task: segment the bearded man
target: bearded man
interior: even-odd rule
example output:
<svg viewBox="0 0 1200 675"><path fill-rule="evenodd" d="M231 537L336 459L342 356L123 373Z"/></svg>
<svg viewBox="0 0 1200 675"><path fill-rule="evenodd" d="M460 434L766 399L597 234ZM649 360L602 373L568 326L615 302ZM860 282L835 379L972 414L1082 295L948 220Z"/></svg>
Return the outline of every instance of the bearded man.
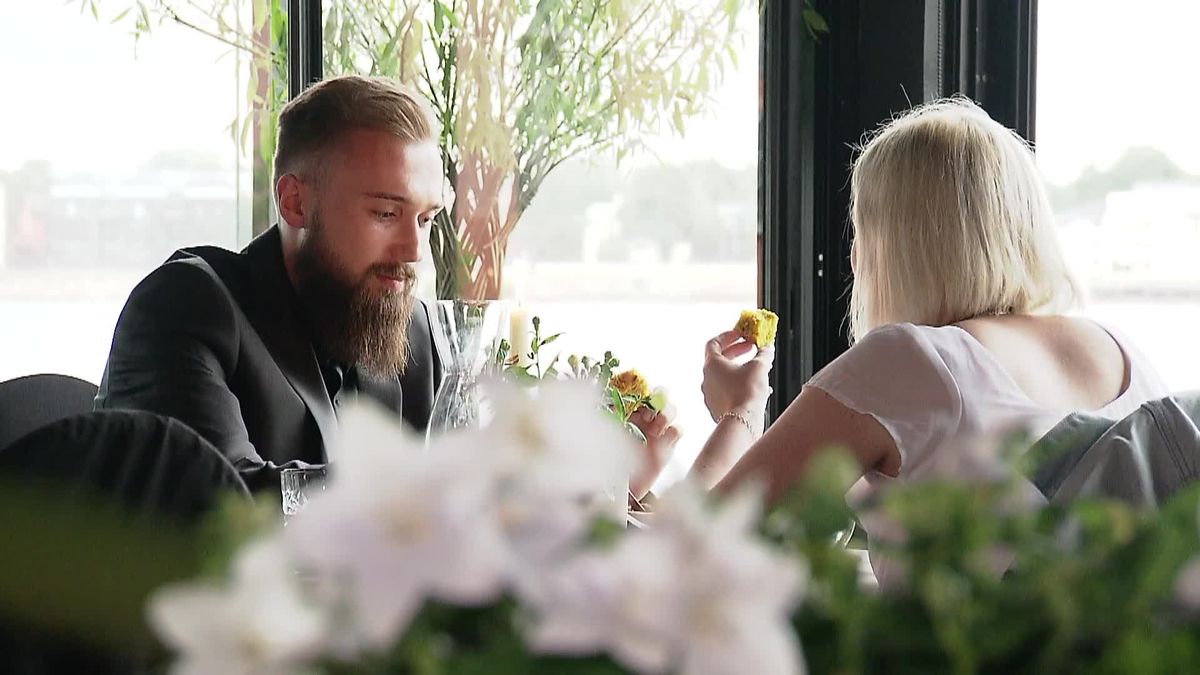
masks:
<svg viewBox="0 0 1200 675"><path fill-rule="evenodd" d="M443 208L443 176L437 128L429 106L418 94L388 79L348 76L317 83L282 110L274 167L276 203L281 221L237 253L211 246L179 250L134 288L119 318L95 408L139 409L173 417L189 425L223 452L252 489L277 488L280 469L326 463L335 457L336 411L349 397L363 395L376 399L419 430L426 428L441 370L442 337L424 303L413 297L414 264L420 260L434 216Z"/></svg>

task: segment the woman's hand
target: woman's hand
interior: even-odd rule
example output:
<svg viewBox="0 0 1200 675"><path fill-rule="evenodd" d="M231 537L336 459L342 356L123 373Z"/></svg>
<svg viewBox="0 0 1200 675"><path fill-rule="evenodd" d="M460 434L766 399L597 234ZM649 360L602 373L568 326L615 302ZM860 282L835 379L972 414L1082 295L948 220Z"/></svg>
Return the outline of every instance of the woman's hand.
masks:
<svg viewBox="0 0 1200 675"><path fill-rule="evenodd" d="M769 384L769 375L774 359L774 347L770 345L758 350L754 357L744 363L736 363L737 359L755 350L755 345L733 331L727 331L706 342L702 389L705 404L714 420L731 411L755 416L760 419L765 413L765 407L772 390Z"/></svg>
<svg viewBox="0 0 1200 675"><path fill-rule="evenodd" d="M647 406L640 408L631 415L630 420L642 433L646 440L636 466L630 477L629 490L639 500L648 492L664 468L681 436L681 431L673 423L676 416L676 408L669 403L663 411L657 411Z"/></svg>

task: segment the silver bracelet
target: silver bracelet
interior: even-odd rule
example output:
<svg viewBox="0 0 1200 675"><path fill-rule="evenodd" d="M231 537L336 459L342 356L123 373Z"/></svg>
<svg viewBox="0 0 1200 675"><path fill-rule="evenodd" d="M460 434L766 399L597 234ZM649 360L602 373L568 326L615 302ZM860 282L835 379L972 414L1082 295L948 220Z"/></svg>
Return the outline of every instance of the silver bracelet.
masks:
<svg viewBox="0 0 1200 675"><path fill-rule="evenodd" d="M747 429L750 434L751 438L756 440L758 438L758 434L746 414L738 411L729 411L719 416L716 420L718 424L722 421L728 418L732 418L737 420Z"/></svg>

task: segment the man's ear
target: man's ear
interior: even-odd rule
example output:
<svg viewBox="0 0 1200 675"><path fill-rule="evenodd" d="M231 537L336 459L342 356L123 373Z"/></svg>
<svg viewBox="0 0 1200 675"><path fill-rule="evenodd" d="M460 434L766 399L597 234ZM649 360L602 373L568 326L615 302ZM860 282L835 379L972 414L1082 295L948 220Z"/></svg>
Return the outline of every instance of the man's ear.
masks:
<svg viewBox="0 0 1200 675"><path fill-rule="evenodd" d="M276 195L281 221L289 227L301 229L305 226L305 207L309 202L309 187L298 177L294 174L289 173L283 175L278 179L276 187Z"/></svg>

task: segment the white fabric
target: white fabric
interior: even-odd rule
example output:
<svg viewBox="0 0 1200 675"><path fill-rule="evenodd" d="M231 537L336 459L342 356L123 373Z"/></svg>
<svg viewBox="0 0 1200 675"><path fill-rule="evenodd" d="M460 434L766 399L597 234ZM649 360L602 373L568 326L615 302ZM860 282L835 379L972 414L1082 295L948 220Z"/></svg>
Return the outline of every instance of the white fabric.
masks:
<svg viewBox="0 0 1200 675"><path fill-rule="evenodd" d="M898 479L919 478L941 467L961 465L965 458L950 453L967 453L985 443L992 443L1015 431L1025 431L1036 440L1070 414L1083 411L1114 420L1126 417L1147 401L1168 395L1167 387L1143 356L1110 330L1124 356L1130 382L1123 392L1108 404L1094 411L1049 408L1032 401L995 358L976 338L956 326L932 327L903 323L879 327L817 374L806 385L819 388L850 409L873 417L887 430L896 444L902 461ZM882 586L898 578L889 560L875 551L874 525L860 512L860 519L868 533L872 564ZM851 491L850 503L860 502L889 477L873 472Z"/></svg>

